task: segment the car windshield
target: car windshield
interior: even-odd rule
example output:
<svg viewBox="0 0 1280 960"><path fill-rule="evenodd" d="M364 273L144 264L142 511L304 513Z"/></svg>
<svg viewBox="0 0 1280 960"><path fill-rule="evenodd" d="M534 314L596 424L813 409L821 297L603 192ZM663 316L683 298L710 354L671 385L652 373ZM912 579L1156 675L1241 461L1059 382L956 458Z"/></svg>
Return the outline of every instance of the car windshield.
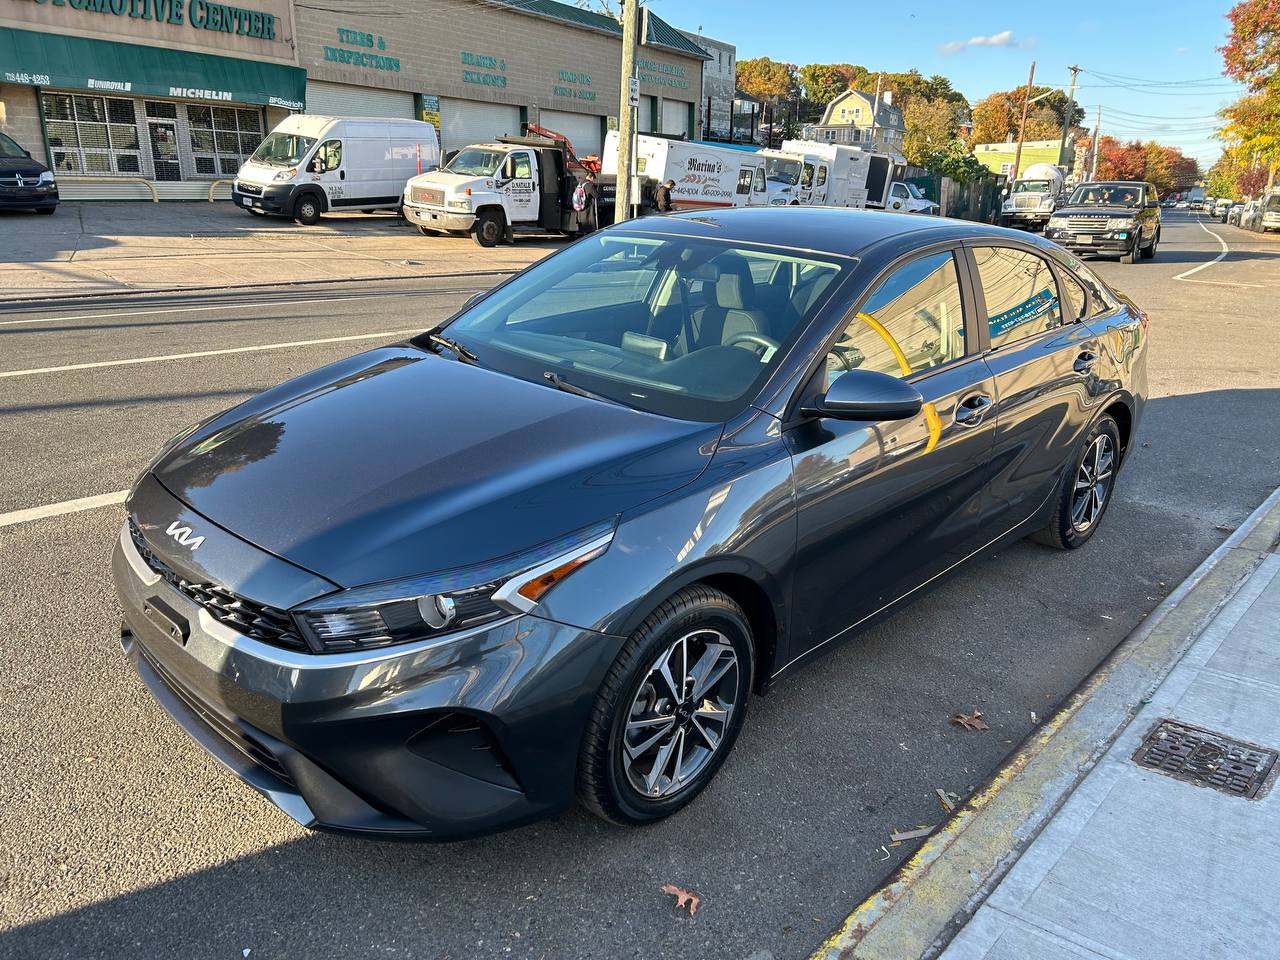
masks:
<svg viewBox="0 0 1280 960"><path fill-rule="evenodd" d="M1265 209L1268 212L1280 212L1280 194L1276 195L1272 195L1267 199Z"/></svg>
<svg viewBox="0 0 1280 960"><path fill-rule="evenodd" d="M26 151L13 140L6 135L0 133L0 158L26 159L27 155Z"/></svg>
<svg viewBox="0 0 1280 960"><path fill-rule="evenodd" d="M741 411L855 262L853 258L812 254L707 238L650 236L628 233L592 235L525 271L449 324L445 334L473 351L481 365L540 384L552 373L567 383L640 410L683 419L710 422L724 421Z"/></svg>
<svg viewBox="0 0 1280 960"><path fill-rule="evenodd" d="M462 175L488 177L493 176L506 157L506 151L476 148L468 148L460 151L444 168L448 172Z"/></svg>
<svg viewBox="0 0 1280 960"><path fill-rule="evenodd" d="M316 139L289 133L273 132L262 141L252 155L251 159L256 162L273 165L286 166L297 166L316 143Z"/></svg>
<svg viewBox="0 0 1280 960"><path fill-rule="evenodd" d="M1140 187L1121 184L1086 184L1077 188L1071 197L1070 204L1074 206L1103 205L1112 205L1130 207L1140 206L1142 192Z"/></svg>
<svg viewBox="0 0 1280 960"><path fill-rule="evenodd" d="M927 199L925 195L917 185L913 183L907 183L906 186L911 196L915 199L920 200Z"/></svg>
<svg viewBox="0 0 1280 960"><path fill-rule="evenodd" d="M767 180L793 186L799 182L801 170L800 160L777 158L767 158L765 168Z"/></svg>
<svg viewBox="0 0 1280 960"><path fill-rule="evenodd" d="M1041 193L1050 191L1051 187L1049 180L1020 180L1015 182L1013 189L1013 193Z"/></svg>

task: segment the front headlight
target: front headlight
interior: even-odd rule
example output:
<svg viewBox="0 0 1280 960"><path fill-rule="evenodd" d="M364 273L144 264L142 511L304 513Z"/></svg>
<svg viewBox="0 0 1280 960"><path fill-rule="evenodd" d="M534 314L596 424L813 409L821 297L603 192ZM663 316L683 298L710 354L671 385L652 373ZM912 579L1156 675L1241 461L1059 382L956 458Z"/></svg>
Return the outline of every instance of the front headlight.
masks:
<svg viewBox="0 0 1280 960"><path fill-rule="evenodd" d="M1132 218L1109 218L1106 223L1107 230L1130 230L1136 228L1136 221Z"/></svg>
<svg viewBox="0 0 1280 960"><path fill-rule="evenodd" d="M52 186L55 182L55 176L53 172L47 170L40 173L38 180L38 185Z"/></svg>
<svg viewBox="0 0 1280 960"><path fill-rule="evenodd" d="M1052 229L1067 229L1067 217L1051 216L1048 222L1048 227Z"/></svg>
<svg viewBox="0 0 1280 960"><path fill-rule="evenodd" d="M291 180L297 175L297 168L291 168L286 170L278 172L274 177L274 181L278 182Z"/></svg>
<svg viewBox="0 0 1280 960"><path fill-rule="evenodd" d="M444 573L350 589L307 604L293 612L294 619L314 650L325 654L383 647L441 636L533 610L547 592L578 569L605 553L613 537L615 524L609 520L507 559Z"/></svg>
<svg viewBox="0 0 1280 960"><path fill-rule="evenodd" d="M1011 199L1003 201L1002 210L1006 211L1015 209L1015 202Z"/></svg>
<svg viewBox="0 0 1280 960"><path fill-rule="evenodd" d="M468 196L463 198L451 199L447 200L446 205L449 209L468 211L471 209L471 200Z"/></svg>
<svg viewBox="0 0 1280 960"><path fill-rule="evenodd" d="M1042 200L1041 199L1039 206L1041 210L1052 210L1054 203L1052 198L1047 198Z"/></svg>

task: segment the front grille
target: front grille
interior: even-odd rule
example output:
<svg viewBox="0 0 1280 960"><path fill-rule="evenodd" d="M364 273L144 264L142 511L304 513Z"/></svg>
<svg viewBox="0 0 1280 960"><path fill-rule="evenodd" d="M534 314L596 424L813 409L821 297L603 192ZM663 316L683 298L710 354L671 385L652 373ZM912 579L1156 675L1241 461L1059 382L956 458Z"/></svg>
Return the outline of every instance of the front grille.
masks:
<svg viewBox="0 0 1280 960"><path fill-rule="evenodd" d="M145 645L138 643L137 648L147 662L165 685L207 729L216 734L245 757L289 786L294 786L294 782L281 761L267 748L259 743L236 722L211 709L184 687L171 672L147 651Z"/></svg>
<svg viewBox="0 0 1280 960"><path fill-rule="evenodd" d="M1106 231L1107 217L1098 217L1085 216L1081 217L1067 217L1067 227L1071 232L1092 233L1102 233Z"/></svg>
<svg viewBox="0 0 1280 960"><path fill-rule="evenodd" d="M410 198L413 202L438 205L443 205L444 199L444 191L420 186L412 186L410 193Z"/></svg>
<svg viewBox="0 0 1280 960"><path fill-rule="evenodd" d="M1041 199L1037 196L1015 197L1015 209L1021 210L1034 209L1038 207Z"/></svg>
<svg viewBox="0 0 1280 960"><path fill-rule="evenodd" d="M239 192L248 195L257 196L261 196L263 192L263 187L259 185L236 180L235 183L235 189Z"/></svg>
<svg viewBox="0 0 1280 960"><path fill-rule="evenodd" d="M134 545L147 566L190 599L202 607L216 620L248 637L275 646L293 650L305 651L309 649L290 616L284 611L244 598L217 584L192 582L184 578L156 556L143 537L134 520L129 518L129 528Z"/></svg>

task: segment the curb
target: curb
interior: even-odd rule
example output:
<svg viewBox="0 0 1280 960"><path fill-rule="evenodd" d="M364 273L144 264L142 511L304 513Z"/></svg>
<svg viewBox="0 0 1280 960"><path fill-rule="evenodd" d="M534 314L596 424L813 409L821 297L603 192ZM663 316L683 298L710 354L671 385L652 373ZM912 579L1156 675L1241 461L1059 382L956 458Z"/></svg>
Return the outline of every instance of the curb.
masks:
<svg viewBox="0 0 1280 960"><path fill-rule="evenodd" d="M44 302L57 303L111 297L134 297L155 294L194 293L214 291L241 290L334 284L347 284L396 280L405 281L512 275L525 268L519 268L427 274L406 274L351 278L329 278L237 284L231 287L227 284L144 289L132 288L86 293L13 298L0 298L0 313L8 306L15 304L25 305Z"/></svg>
<svg viewBox="0 0 1280 960"><path fill-rule="evenodd" d="M983 902L1121 732L1135 718L1151 694L1220 609L1280 538L1280 491L1279 487L1217 548L1081 683L1060 709L1014 751L987 785L968 799L880 888L862 901L812 955L810 960L898 960L936 957Z"/></svg>

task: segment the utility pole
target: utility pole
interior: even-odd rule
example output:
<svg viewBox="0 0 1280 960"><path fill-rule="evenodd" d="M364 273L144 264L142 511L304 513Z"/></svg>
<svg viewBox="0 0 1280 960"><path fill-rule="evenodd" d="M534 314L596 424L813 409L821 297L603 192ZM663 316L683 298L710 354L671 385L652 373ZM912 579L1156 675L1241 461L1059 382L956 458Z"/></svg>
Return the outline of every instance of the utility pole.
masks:
<svg viewBox="0 0 1280 960"><path fill-rule="evenodd" d="M1091 181L1096 179L1100 138L1101 105L1098 105L1097 110L1093 143L1091 153L1090 171L1088 179Z"/></svg>
<svg viewBox="0 0 1280 960"><path fill-rule="evenodd" d="M1071 72L1071 78L1066 109L1062 126L1058 156L1058 166L1065 165L1065 145L1075 105L1074 98L1074 92L1076 88L1077 76L1081 69L1078 65L1074 65L1069 68Z"/></svg>
<svg viewBox="0 0 1280 960"><path fill-rule="evenodd" d="M639 0L622 0L622 23L623 29L621 71L621 94L619 110L619 124L617 177L614 219L618 224L629 218L631 213L631 198L634 132L636 124L635 108L631 106L631 83L635 73L635 65L639 15Z"/></svg>
<svg viewBox="0 0 1280 960"><path fill-rule="evenodd" d="M882 74L878 72L876 83L871 120L871 124L869 132L871 141L871 147L874 151L876 141L877 119L880 106L882 83Z"/></svg>
<svg viewBox="0 0 1280 960"><path fill-rule="evenodd" d="M1019 133L1011 179L1016 180L1019 175L1021 154L1024 140L1025 126L1029 108L1034 77L1035 62L1032 61L1027 85L1024 97L1024 101L1019 129Z"/></svg>

